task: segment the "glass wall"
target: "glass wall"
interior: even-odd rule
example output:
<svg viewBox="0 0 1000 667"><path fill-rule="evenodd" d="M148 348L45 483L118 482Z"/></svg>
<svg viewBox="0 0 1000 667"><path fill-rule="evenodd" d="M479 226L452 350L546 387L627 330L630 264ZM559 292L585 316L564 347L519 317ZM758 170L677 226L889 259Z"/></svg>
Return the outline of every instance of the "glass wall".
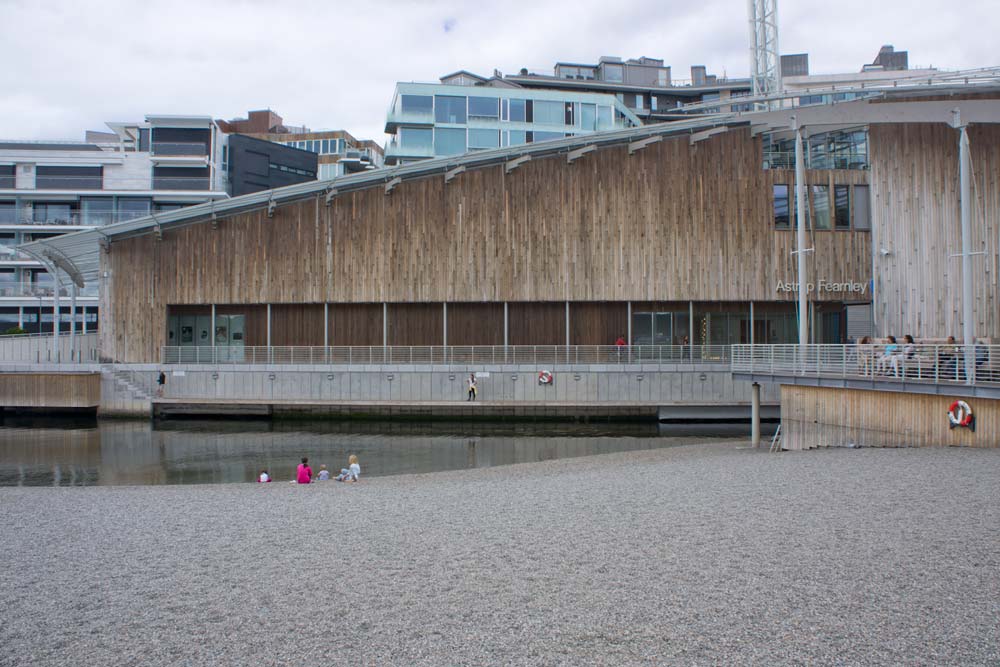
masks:
<svg viewBox="0 0 1000 667"><path fill-rule="evenodd" d="M865 170L869 168L868 153L867 129L855 130L830 132L814 135L805 140L803 149L806 168L822 170L838 169ZM795 144L794 137L777 138L773 135L764 135L763 142L764 169L795 169L794 148Z"/></svg>
<svg viewBox="0 0 1000 667"><path fill-rule="evenodd" d="M470 149L486 149L499 147L499 130L470 128L468 132L468 145Z"/></svg>
<svg viewBox="0 0 1000 667"><path fill-rule="evenodd" d="M554 125L565 125L565 115L564 106L562 102L535 100L533 104L534 123Z"/></svg>
<svg viewBox="0 0 1000 667"><path fill-rule="evenodd" d="M595 104L587 104L585 103L580 105L581 109L580 128L586 131L597 131L597 108Z"/></svg>
<svg viewBox="0 0 1000 667"><path fill-rule="evenodd" d="M494 97L469 97L468 104L468 114L470 118L498 119L499 115L499 99Z"/></svg>
<svg viewBox="0 0 1000 667"><path fill-rule="evenodd" d="M436 128L434 132L434 151L436 155L444 156L465 153L467 149L466 140L466 130L457 128Z"/></svg>
<svg viewBox="0 0 1000 667"><path fill-rule="evenodd" d="M430 116L433 110L433 97L421 95L407 95L405 94L401 96L401 110L405 113L423 114Z"/></svg>
<svg viewBox="0 0 1000 667"><path fill-rule="evenodd" d="M812 197L812 205L814 228L818 230L829 230L831 227L829 193L829 187L825 185L811 185Z"/></svg>
<svg viewBox="0 0 1000 667"><path fill-rule="evenodd" d="M526 100L520 99L511 99L509 102L509 117L511 122L526 122Z"/></svg>
<svg viewBox="0 0 1000 667"><path fill-rule="evenodd" d="M689 310L677 307L669 309L650 311L632 311L632 345L689 345L690 325Z"/></svg>
<svg viewBox="0 0 1000 667"><path fill-rule="evenodd" d="M448 123L463 124L467 122L466 105L466 98L454 96L441 96L435 96L435 121L439 123Z"/></svg>
<svg viewBox="0 0 1000 667"><path fill-rule="evenodd" d="M400 129L401 144L404 148L415 149L423 149L425 150L433 148L433 130L430 128L424 128L404 127Z"/></svg>

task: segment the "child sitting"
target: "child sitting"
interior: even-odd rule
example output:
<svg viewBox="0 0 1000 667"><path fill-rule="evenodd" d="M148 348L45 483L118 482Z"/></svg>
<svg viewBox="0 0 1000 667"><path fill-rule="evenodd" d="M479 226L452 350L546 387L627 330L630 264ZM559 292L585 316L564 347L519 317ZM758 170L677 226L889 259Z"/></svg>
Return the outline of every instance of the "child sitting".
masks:
<svg viewBox="0 0 1000 667"><path fill-rule="evenodd" d="M360 467L358 463L358 457L353 454L349 456L349 467L341 470L341 472L336 479L342 482L350 481L351 482L358 482L360 475Z"/></svg>
<svg viewBox="0 0 1000 667"><path fill-rule="evenodd" d="M272 481L266 469L261 471L258 479L258 483L268 483Z"/></svg>
<svg viewBox="0 0 1000 667"><path fill-rule="evenodd" d="M322 481L326 481L330 479L330 474L325 464L321 464L319 473L318 474L318 480Z"/></svg>

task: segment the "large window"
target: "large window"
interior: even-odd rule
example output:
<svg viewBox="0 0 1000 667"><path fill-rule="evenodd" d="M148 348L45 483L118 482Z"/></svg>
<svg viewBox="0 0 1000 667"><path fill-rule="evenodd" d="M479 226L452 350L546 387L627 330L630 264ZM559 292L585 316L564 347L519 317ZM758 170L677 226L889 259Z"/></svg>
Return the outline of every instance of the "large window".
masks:
<svg viewBox="0 0 1000 667"><path fill-rule="evenodd" d="M106 225L114 222L114 200L110 197L105 198L82 198L80 206L81 212L81 224L88 225Z"/></svg>
<svg viewBox="0 0 1000 667"><path fill-rule="evenodd" d="M812 195L813 223L813 228L819 230L827 230L831 229L829 193L829 187L824 185L811 185Z"/></svg>
<svg viewBox="0 0 1000 667"><path fill-rule="evenodd" d="M871 230L869 193L869 187L866 185L854 185L854 228L857 230Z"/></svg>
<svg viewBox="0 0 1000 667"><path fill-rule="evenodd" d="M499 147L499 131L497 130L470 128L468 135L468 145L470 149L487 149Z"/></svg>
<svg viewBox="0 0 1000 667"><path fill-rule="evenodd" d="M15 201L0 201L0 224L14 224L17 220Z"/></svg>
<svg viewBox="0 0 1000 667"><path fill-rule="evenodd" d="M612 111L611 107L601 106L598 109L598 129L609 129L613 127L612 115Z"/></svg>
<svg viewBox="0 0 1000 667"><path fill-rule="evenodd" d="M868 153L867 130L858 130L838 131L814 135L804 142L804 157L807 169L840 169L863 170L868 169ZM771 135L765 135L763 143L764 169L795 169L794 137L776 138Z"/></svg>
<svg viewBox="0 0 1000 667"><path fill-rule="evenodd" d="M597 108L595 104L582 103L581 106L581 128L585 131L597 131Z"/></svg>
<svg viewBox="0 0 1000 667"><path fill-rule="evenodd" d="M509 138L508 145L511 146L524 144L527 142L526 133L525 131L517 130L509 130Z"/></svg>
<svg viewBox="0 0 1000 667"><path fill-rule="evenodd" d="M511 122L526 122L526 100L520 99L511 99L509 102L509 118Z"/></svg>
<svg viewBox="0 0 1000 667"><path fill-rule="evenodd" d="M689 323L689 312L685 310L672 312L632 312L632 345L689 345L690 328Z"/></svg>
<svg viewBox="0 0 1000 667"><path fill-rule="evenodd" d="M623 66L619 64L614 65L610 64L603 64L604 76L604 80L610 82L623 82Z"/></svg>
<svg viewBox="0 0 1000 667"><path fill-rule="evenodd" d="M149 215L151 203L149 199L133 198L122 198L118 200L118 217L119 221L130 220L147 216Z"/></svg>
<svg viewBox="0 0 1000 667"><path fill-rule="evenodd" d="M850 229L850 186L844 185L834 185L834 225L836 229Z"/></svg>
<svg viewBox="0 0 1000 667"><path fill-rule="evenodd" d="M553 132L535 131L533 134L533 142L538 142L551 140L564 138L566 135L560 132Z"/></svg>
<svg viewBox="0 0 1000 667"><path fill-rule="evenodd" d="M463 124L467 122L466 107L466 98L454 96L435 96L435 121L441 123L450 123Z"/></svg>
<svg viewBox="0 0 1000 667"><path fill-rule="evenodd" d="M400 138L402 147L406 149L431 149L433 146L433 130L430 128L418 128L404 127L400 129Z"/></svg>
<svg viewBox="0 0 1000 667"><path fill-rule="evenodd" d="M499 116L499 102L498 98L492 97L469 97L468 106L468 113L469 117L478 118L486 118L497 119Z"/></svg>
<svg viewBox="0 0 1000 667"><path fill-rule="evenodd" d="M46 202L48 203L36 202L33 207L33 214L32 218L35 224L79 224L79 212L75 204Z"/></svg>
<svg viewBox="0 0 1000 667"><path fill-rule="evenodd" d="M15 165L0 165L0 189L15 189L16 180Z"/></svg>
<svg viewBox="0 0 1000 667"><path fill-rule="evenodd" d="M434 149L435 155L441 156L445 156L461 154L467 152L466 137L466 130L454 128L436 128L434 132Z"/></svg>
<svg viewBox="0 0 1000 667"><path fill-rule="evenodd" d="M51 166L37 166L36 171L36 189L101 189L103 182L103 167Z"/></svg>
<svg viewBox="0 0 1000 667"><path fill-rule="evenodd" d="M535 100L533 104L533 112L534 122L538 124L561 125L565 125L565 114L563 102Z"/></svg>
<svg viewBox="0 0 1000 667"><path fill-rule="evenodd" d="M784 184L773 185L773 214L775 227L781 229L786 229L790 228L789 194L789 186Z"/></svg>
<svg viewBox="0 0 1000 667"><path fill-rule="evenodd" d="M433 110L433 96L409 95L405 94L401 96L401 110L405 113L423 114L430 116Z"/></svg>

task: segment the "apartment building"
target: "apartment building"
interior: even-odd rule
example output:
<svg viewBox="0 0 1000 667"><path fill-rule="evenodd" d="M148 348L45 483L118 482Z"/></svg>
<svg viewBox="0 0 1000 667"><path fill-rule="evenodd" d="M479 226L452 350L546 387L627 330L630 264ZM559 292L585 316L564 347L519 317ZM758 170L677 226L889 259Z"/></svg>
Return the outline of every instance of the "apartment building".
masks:
<svg viewBox="0 0 1000 667"><path fill-rule="evenodd" d="M501 79L486 80L464 70L442 77L439 83L397 83L387 116L385 130L392 137L385 151L386 164L403 164L429 158L462 154L469 151L495 149L608 130L639 126L642 121L613 95L555 90L532 90L507 84Z"/></svg>
<svg viewBox="0 0 1000 667"><path fill-rule="evenodd" d="M271 110L248 111L247 117L218 122L223 131L235 135L243 135L251 138L297 149L316 155L316 178L323 180L342 175L382 167L384 162L383 148L372 140L359 140L344 130L311 131L308 127L286 125L281 116Z"/></svg>
<svg viewBox="0 0 1000 667"><path fill-rule="evenodd" d="M0 334L17 326L30 333L53 332L53 296L57 289L60 297L71 297L70 282L64 278L58 284L42 260L12 249L19 244L150 215L227 196L225 139L210 117L149 115L141 122L108 122L109 132L87 132L85 141L0 141ZM76 294L76 330L94 330L97 326L98 295L95 286L88 286ZM71 311L69 299L60 301L59 330L71 329Z"/></svg>

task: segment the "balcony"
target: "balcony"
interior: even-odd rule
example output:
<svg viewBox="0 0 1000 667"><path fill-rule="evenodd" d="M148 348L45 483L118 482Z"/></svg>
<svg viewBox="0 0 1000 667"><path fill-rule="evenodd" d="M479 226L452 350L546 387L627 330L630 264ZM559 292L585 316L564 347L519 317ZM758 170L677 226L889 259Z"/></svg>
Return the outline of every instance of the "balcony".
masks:
<svg viewBox="0 0 1000 667"><path fill-rule="evenodd" d="M36 175L35 180L35 189L56 190L101 190L103 187L103 176L90 176Z"/></svg>
<svg viewBox="0 0 1000 667"><path fill-rule="evenodd" d="M387 114L385 129L386 133L392 133L401 125L433 126L435 121L433 111L408 111L390 110Z"/></svg>
<svg viewBox="0 0 1000 667"><path fill-rule="evenodd" d="M35 190L48 190L74 193L84 191L142 191L159 190L180 191L178 190L226 192L226 180L224 174L218 174L213 178L207 176L199 177L151 176L126 178L118 178L106 175L102 178L86 176L55 176L47 177L37 176ZM32 188L10 188L16 194L30 192ZM0 211L0 217L5 212Z"/></svg>
<svg viewBox="0 0 1000 667"><path fill-rule="evenodd" d="M402 146L399 141L393 140L387 145L385 155L386 159L391 158L427 158L434 157L434 150L432 145L416 145Z"/></svg>
<svg viewBox="0 0 1000 667"><path fill-rule="evenodd" d="M206 156L209 154L208 147L204 142L152 142L150 154L156 156L177 157Z"/></svg>

